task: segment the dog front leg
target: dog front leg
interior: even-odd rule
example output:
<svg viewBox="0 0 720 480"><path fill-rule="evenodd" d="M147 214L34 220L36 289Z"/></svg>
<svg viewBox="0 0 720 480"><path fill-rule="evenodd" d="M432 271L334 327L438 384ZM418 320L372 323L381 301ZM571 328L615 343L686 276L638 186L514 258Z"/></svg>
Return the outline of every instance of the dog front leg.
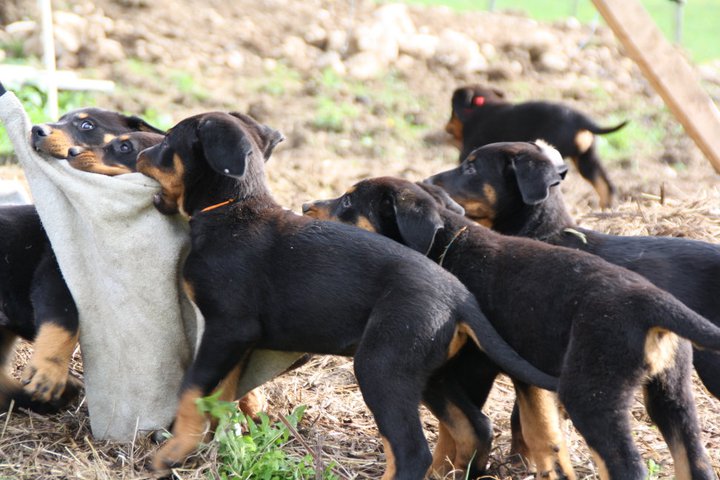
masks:
<svg viewBox="0 0 720 480"><path fill-rule="evenodd" d="M522 434L527 444L529 455L536 465L538 479L552 479L563 478L572 480L576 478L570 462L569 454L561 427L559 413L555 395L551 392L517 382L515 382L515 386L520 414L520 420L522 428Z"/></svg>
<svg viewBox="0 0 720 480"><path fill-rule="evenodd" d="M256 337L232 338L227 330L228 322L206 320L206 328L196 358L185 376L181 390L178 409L172 431L173 437L159 449L153 458L152 464L153 470L161 472L180 464L194 451L210 430L210 422L208 417L200 412L197 405L198 400L207 395L224 379L228 377L230 373L250 352L252 345L256 341ZM242 372L238 372L237 379L241 376Z"/></svg>

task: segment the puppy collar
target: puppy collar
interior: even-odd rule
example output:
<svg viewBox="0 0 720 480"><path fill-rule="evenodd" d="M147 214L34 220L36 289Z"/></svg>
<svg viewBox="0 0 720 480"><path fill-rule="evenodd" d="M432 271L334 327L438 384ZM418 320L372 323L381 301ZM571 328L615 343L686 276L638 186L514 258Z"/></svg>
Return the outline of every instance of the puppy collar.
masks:
<svg viewBox="0 0 720 480"><path fill-rule="evenodd" d="M455 234L450 241L445 247L443 251L438 260L438 266L442 266L445 257L450 247L455 241L455 240L469 227L465 226L459 230Z"/></svg>
<svg viewBox="0 0 720 480"><path fill-rule="evenodd" d="M200 211L202 213L210 211L230 204L234 202L236 200L233 198L227 200L204 208Z"/></svg>

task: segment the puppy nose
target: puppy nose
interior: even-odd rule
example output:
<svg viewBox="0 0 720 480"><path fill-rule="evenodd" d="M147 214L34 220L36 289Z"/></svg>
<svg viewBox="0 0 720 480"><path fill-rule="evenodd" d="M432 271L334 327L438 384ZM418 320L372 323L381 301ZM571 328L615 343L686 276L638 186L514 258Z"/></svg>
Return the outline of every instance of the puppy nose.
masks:
<svg viewBox="0 0 720 480"><path fill-rule="evenodd" d="M77 146L73 146L68 149L68 156L73 157L75 157L81 154L84 150L82 147Z"/></svg>
<svg viewBox="0 0 720 480"><path fill-rule="evenodd" d="M302 210L303 214L308 212L312 207L312 203L305 203L303 204L302 205Z"/></svg>
<svg viewBox="0 0 720 480"><path fill-rule="evenodd" d="M45 137L49 135L49 129L43 125L34 125L31 130L31 133L33 137Z"/></svg>
<svg viewBox="0 0 720 480"><path fill-rule="evenodd" d="M425 179L422 182L426 184L434 185L434 177L429 177Z"/></svg>

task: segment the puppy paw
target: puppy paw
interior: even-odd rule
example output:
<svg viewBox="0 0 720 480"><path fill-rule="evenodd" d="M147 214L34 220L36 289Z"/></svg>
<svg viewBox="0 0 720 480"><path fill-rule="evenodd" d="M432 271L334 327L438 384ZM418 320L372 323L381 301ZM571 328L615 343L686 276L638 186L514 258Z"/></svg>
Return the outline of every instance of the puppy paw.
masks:
<svg viewBox="0 0 720 480"><path fill-rule="evenodd" d="M154 456L152 462L152 470L157 473L161 474L170 471L170 469L181 465L186 459L197 447L200 441L197 437L188 435L184 436L177 436L167 441L158 451Z"/></svg>
<svg viewBox="0 0 720 480"><path fill-rule="evenodd" d="M24 386L24 390L30 395L33 400L44 402L54 402L59 400L62 396L65 390L68 380L68 369L67 365L59 365L51 361L30 362L24 370L22 377L22 382Z"/></svg>
<svg viewBox="0 0 720 480"><path fill-rule="evenodd" d="M239 400L238 404L240 409L244 414L249 416L256 420L258 413L266 411L268 407L268 403L265 395L261 387L258 387L248 393Z"/></svg>

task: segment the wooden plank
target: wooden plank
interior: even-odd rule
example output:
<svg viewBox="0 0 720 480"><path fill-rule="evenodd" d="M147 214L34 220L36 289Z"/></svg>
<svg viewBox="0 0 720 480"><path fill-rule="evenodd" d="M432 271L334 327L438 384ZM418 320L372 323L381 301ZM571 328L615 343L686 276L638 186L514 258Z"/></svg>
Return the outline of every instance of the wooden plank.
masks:
<svg viewBox="0 0 720 480"><path fill-rule="evenodd" d="M665 38L655 24L653 20L638 0L592 0L598 10L604 18L626 50L629 57L635 61L644 75L716 170L720 174L720 113L709 96L700 85L693 70L688 63ZM717 40L708 38L708 42Z"/></svg>

